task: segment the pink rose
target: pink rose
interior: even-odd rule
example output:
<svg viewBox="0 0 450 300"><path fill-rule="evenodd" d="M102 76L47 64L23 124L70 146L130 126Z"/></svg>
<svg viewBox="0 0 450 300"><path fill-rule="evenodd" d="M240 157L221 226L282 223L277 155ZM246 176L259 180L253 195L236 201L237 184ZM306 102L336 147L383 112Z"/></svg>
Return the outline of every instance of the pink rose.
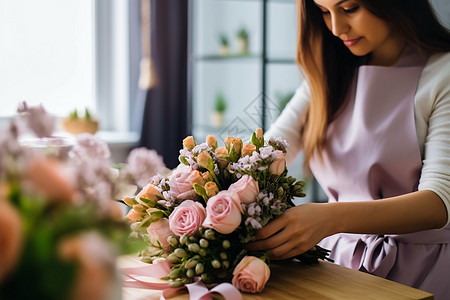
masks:
<svg viewBox="0 0 450 300"><path fill-rule="evenodd" d="M269 172L274 175L281 175L284 171L286 167L285 155L283 151L279 150L275 150L273 154L274 158L274 159L269 168Z"/></svg>
<svg viewBox="0 0 450 300"><path fill-rule="evenodd" d="M256 257L252 256L245 256L235 268L233 272L232 284L241 291L246 292L254 293L261 292L264 288L264 287L270 276L270 270L267 264L262 260Z"/></svg>
<svg viewBox="0 0 450 300"><path fill-rule="evenodd" d="M183 200L189 199L194 200L198 198L198 196L194 190L192 180L196 177L191 177L193 170L188 166L180 164L174 171L171 175L169 181L169 185L171 190L175 195L178 199Z"/></svg>
<svg viewBox="0 0 450 300"><path fill-rule="evenodd" d="M232 232L240 225L242 217L243 212L237 195L231 192L225 191L221 191L216 195L212 197L207 201L207 205L206 209L207 213L207 216L203 224L204 227L210 227L223 234L228 234Z"/></svg>
<svg viewBox="0 0 450 300"><path fill-rule="evenodd" d="M205 219L206 215L206 211L201 203L190 200L185 200L177 207L174 210L169 217L169 223L170 229L175 235L180 236L184 234L190 235L194 235L202 224Z"/></svg>
<svg viewBox="0 0 450 300"><path fill-rule="evenodd" d="M161 218L160 220L156 222L152 222L148 228L147 227L147 231L150 237L151 242L154 246L158 245L158 241L164 249L166 249L170 247L170 245L167 241L168 236L172 235L173 234L170 229L169 222L170 221L166 218Z"/></svg>
<svg viewBox="0 0 450 300"><path fill-rule="evenodd" d="M242 176L239 180L231 185L228 190L230 192L234 192L242 203L250 204L256 201L256 197L259 193L259 189L258 182L254 180L252 176L246 174Z"/></svg>

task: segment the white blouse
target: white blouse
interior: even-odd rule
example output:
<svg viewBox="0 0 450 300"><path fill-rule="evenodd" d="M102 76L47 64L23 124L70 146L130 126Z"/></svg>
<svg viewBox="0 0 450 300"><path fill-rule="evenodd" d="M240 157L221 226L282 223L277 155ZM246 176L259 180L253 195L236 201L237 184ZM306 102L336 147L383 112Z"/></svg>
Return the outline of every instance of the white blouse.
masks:
<svg viewBox="0 0 450 300"><path fill-rule="evenodd" d="M436 193L443 201L447 209L447 215L450 216L450 52L432 54L424 68L420 77L414 101L416 131L423 163L418 190L430 190ZM299 135L301 122L301 116L309 101L309 86L304 81L282 113L264 136L281 137L287 141L289 145L286 158L288 164L292 163L302 149ZM448 216L446 224L450 223L450 219Z"/></svg>

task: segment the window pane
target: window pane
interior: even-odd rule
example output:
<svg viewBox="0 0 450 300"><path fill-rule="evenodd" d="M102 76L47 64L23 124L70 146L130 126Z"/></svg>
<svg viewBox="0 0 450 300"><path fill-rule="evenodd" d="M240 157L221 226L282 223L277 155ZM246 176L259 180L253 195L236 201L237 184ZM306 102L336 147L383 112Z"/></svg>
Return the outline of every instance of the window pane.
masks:
<svg viewBox="0 0 450 300"><path fill-rule="evenodd" d="M0 0L0 117L15 114L18 102L25 100L31 104L43 103L49 112L64 116L75 108L84 109L84 107L94 108L94 89L93 74L94 70L93 19L93 9L92 0Z"/></svg>

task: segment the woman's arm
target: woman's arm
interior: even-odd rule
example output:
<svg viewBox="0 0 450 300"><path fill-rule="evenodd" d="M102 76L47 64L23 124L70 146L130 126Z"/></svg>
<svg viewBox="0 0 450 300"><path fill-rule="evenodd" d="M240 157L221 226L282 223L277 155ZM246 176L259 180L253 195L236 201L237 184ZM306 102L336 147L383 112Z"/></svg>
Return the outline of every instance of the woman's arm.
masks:
<svg viewBox="0 0 450 300"><path fill-rule="evenodd" d="M307 203L290 209L264 227L258 232L256 241L248 244L248 250L269 250L272 259L285 259L305 252L314 246L325 237L338 233L395 234L408 233L431 229L438 229L445 225L447 220L447 213L444 203L433 191L425 190L394 197L373 201L326 203Z"/></svg>

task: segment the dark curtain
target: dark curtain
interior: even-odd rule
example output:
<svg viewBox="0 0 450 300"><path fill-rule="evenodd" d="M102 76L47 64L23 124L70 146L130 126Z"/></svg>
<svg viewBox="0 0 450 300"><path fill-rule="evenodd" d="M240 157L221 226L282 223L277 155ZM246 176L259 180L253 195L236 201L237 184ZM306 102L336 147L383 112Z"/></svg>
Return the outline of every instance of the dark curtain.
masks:
<svg viewBox="0 0 450 300"><path fill-rule="evenodd" d="M182 0L151 0L150 14L151 46L151 54L157 79L157 85L145 91L140 91L141 95L145 98L141 132L140 145L155 150L164 157L167 168L175 168L178 164L178 157L182 144L182 139L187 136L187 60L188 38L188 1Z"/></svg>

